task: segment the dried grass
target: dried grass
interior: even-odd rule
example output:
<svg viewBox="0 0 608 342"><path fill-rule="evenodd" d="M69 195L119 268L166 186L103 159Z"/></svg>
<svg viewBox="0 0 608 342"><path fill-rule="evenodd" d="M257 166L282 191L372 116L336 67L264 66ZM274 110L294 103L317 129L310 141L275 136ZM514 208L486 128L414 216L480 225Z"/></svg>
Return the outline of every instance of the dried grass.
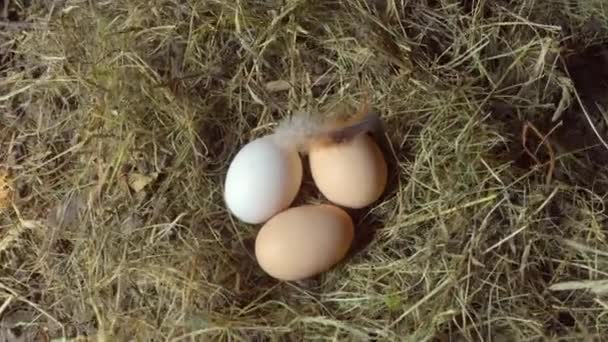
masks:
<svg viewBox="0 0 608 342"><path fill-rule="evenodd" d="M584 183L568 182L590 167L583 152L555 153L556 177L547 176L547 164L519 164L513 156L522 150L521 123L560 117L575 97L568 76L559 69L560 43L592 18L607 18L604 2L566 3L571 10L554 17L554 1L246 1L69 1L57 2L32 1L19 23L2 22L11 29L0 33L0 58L11 55L10 62L0 65L0 167L11 170L15 192L10 206L0 211L0 294L2 329L36 340L88 337L101 340L238 341L365 340L388 341L507 341L600 339L608 330L608 302L604 297L608 275L605 193ZM394 172L388 194L357 221L360 248L343 264L312 280L285 284L269 278L257 266L250 247L258 229L233 220L223 204L221 186L229 161L243 143L266 132L280 119L302 110L327 110L343 104L356 105L366 90L387 125L387 156ZM594 40L608 32L606 21L600 21ZM607 176L599 172L593 182L608 185ZM365 233L372 231L374 236L364 247Z"/></svg>

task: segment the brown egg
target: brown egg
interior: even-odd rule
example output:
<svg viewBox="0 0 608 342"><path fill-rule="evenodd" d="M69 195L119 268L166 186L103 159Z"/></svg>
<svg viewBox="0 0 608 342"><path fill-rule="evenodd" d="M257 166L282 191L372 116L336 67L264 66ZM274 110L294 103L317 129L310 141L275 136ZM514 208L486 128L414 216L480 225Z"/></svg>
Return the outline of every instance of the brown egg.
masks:
<svg viewBox="0 0 608 342"><path fill-rule="evenodd" d="M348 251L354 238L354 226L351 217L343 210L332 205L323 204L321 205L306 205L290 208L276 215L264 224L257 236L255 244L255 254L261 268L268 274L277 279L290 281L304 279L326 271L343 259Z"/></svg>
<svg viewBox="0 0 608 342"><path fill-rule="evenodd" d="M368 134L362 134L350 140L339 144L313 146L309 153L309 159L312 176L315 183L320 192L329 200L335 204L356 209L365 207L376 201L383 194L387 181L387 165L380 149L373 139Z"/></svg>

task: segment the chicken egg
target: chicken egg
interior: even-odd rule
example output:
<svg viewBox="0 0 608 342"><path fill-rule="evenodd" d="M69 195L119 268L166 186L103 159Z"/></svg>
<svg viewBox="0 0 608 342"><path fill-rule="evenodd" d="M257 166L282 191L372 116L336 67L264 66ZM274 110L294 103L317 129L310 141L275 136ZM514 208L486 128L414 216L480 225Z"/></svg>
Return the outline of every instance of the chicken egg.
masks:
<svg viewBox="0 0 608 342"><path fill-rule="evenodd" d="M301 158L297 151L278 144L270 135L252 141L247 144L238 152L229 166L225 180L224 193L225 203L234 216L246 223L255 224L262 223L289 206L295 198L301 185L303 173Z"/></svg>
<svg viewBox="0 0 608 342"><path fill-rule="evenodd" d="M345 211L335 206L327 204L319 205L304 205L290 208L278 214L265 223L258 233L255 243L255 254L260 267L268 274L277 279L289 281L305 279L323 272L331 268L344 258L351 246L354 236L354 225L352 219Z"/></svg>
<svg viewBox="0 0 608 342"><path fill-rule="evenodd" d="M334 144L320 144L313 146L309 152L309 160L312 177L319 191L330 201L338 205L355 209L359 209L371 204L380 198L386 186L388 174L386 161L380 149L373 139L367 134L361 134L349 140Z"/></svg>

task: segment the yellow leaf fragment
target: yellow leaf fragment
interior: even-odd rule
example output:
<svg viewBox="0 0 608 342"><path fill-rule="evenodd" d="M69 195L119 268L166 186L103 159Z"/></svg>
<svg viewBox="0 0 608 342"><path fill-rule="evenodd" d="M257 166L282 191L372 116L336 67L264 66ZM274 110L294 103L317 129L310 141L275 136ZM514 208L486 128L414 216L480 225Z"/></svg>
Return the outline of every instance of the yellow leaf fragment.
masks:
<svg viewBox="0 0 608 342"><path fill-rule="evenodd" d="M128 183L130 188L137 193L141 191L156 179L156 175L155 174L151 175L146 175L139 173L133 172L135 173L130 173L128 176Z"/></svg>
<svg viewBox="0 0 608 342"><path fill-rule="evenodd" d="M276 81L271 81L266 83L265 86L266 90L272 93L275 92L287 91L291 88L291 84L287 81L283 80L274 80Z"/></svg>

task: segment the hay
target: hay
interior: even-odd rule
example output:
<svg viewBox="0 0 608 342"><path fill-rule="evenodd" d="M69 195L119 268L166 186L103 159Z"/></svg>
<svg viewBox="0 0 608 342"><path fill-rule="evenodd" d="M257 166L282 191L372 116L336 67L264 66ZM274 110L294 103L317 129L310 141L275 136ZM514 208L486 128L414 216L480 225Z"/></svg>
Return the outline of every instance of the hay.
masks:
<svg viewBox="0 0 608 342"><path fill-rule="evenodd" d="M0 210L0 314L4 335L29 339L90 338L105 340L235 341L332 340L422 341L583 339L604 336L608 328L608 301L603 297L608 271L605 200L608 187L600 143L581 145L564 138L574 131L569 121L587 97L564 68L563 45L582 49L608 39L607 9L603 1L576 2L543 0L509 1L176 1L70 1L31 1L0 6L0 91L0 168L11 170L11 205ZM359 245L348 260L323 275L301 283L280 283L268 277L257 266L250 247L257 229L234 220L223 205L221 186L229 161L243 143L270 131L277 121L301 111L322 111L345 105L356 107L366 92L385 122L392 178L388 194L357 221ZM522 147L522 128L530 121L545 138L530 135ZM548 165L556 166L552 179L547 179ZM554 148L555 156L546 152L546 143ZM603 135L600 123L593 129ZM564 120L559 128L552 119Z"/></svg>

